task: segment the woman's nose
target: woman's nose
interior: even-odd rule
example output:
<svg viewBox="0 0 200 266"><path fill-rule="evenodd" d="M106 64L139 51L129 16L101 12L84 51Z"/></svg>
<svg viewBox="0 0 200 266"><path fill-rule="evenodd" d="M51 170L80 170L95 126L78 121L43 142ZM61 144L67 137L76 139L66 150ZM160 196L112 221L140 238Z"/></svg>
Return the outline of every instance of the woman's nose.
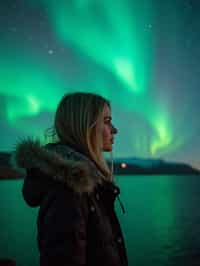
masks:
<svg viewBox="0 0 200 266"><path fill-rule="evenodd" d="M118 132L117 128L115 128L112 124L112 134L117 134Z"/></svg>

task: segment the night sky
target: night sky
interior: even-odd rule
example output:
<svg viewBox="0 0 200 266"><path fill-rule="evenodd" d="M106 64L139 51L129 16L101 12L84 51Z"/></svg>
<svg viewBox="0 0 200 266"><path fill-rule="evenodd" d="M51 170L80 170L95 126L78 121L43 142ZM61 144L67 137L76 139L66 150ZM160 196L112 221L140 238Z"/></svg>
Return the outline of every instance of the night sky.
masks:
<svg viewBox="0 0 200 266"><path fill-rule="evenodd" d="M114 157L129 156L147 158L161 158L171 161L185 162L200 167L200 36L200 0L171 0L167 1L151 0L132 1L128 0L21 0L14 1L7 0L0 0L0 126L1 132L0 151L10 151L20 139L26 136L42 137L45 130L53 125L53 115L59 100L65 93L75 91L83 91L96 92L110 99L112 106L114 124L119 130L114 147Z"/></svg>

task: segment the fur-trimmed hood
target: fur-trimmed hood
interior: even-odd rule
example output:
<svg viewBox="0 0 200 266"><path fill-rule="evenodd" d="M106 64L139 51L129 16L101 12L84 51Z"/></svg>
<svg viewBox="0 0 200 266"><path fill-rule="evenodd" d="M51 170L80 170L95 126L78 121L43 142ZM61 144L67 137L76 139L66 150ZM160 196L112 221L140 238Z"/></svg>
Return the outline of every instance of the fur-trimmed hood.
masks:
<svg viewBox="0 0 200 266"><path fill-rule="evenodd" d="M12 164L15 169L23 174L27 172L27 169L37 169L41 172L50 177L56 182L61 182L66 184L75 191L80 193L85 192L89 193L93 192L95 187L102 182L103 174L100 172L92 161L82 154L76 151L72 148L66 145L60 144L47 144L46 146L42 146L39 141L36 141L28 139L21 142L17 145L12 157Z"/></svg>

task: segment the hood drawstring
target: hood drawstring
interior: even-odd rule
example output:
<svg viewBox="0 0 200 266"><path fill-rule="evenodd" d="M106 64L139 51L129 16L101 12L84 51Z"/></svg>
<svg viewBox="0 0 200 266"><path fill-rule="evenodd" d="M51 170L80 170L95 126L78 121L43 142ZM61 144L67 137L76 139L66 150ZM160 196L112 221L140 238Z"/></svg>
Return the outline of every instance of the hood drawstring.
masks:
<svg viewBox="0 0 200 266"><path fill-rule="evenodd" d="M114 173L114 165L113 154L111 150L110 154L111 166L110 167L112 176ZM125 213L125 209L121 201L119 196L117 194L117 198L118 200L123 213L124 215Z"/></svg>
<svg viewBox="0 0 200 266"><path fill-rule="evenodd" d="M119 196L117 196L117 198L120 204L120 206L122 210L123 214L125 214L125 209L121 201Z"/></svg>

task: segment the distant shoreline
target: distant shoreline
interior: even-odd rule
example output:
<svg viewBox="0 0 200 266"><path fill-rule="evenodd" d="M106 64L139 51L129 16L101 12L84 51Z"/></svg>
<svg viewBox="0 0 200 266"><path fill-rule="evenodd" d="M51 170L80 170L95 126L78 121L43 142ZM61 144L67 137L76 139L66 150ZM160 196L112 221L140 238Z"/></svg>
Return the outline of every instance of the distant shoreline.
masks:
<svg viewBox="0 0 200 266"><path fill-rule="evenodd" d="M114 174L117 175L200 175L200 171L194 168L187 164L170 162L166 162L163 160L158 160L134 158L117 158L114 162ZM11 153L5 152L0 152L0 180L7 179L23 179L25 176L13 169L10 162ZM109 167L112 163L108 160Z"/></svg>
<svg viewBox="0 0 200 266"><path fill-rule="evenodd" d="M121 175L159 175L163 174L170 175L189 175L187 174L196 175L200 175L200 171L198 169L194 168L188 164L183 163L169 162L165 162L164 160L154 159L156 160L150 159L128 158L123 158L119 159L119 158L114 161L114 173ZM110 160L108 163L111 164Z"/></svg>

